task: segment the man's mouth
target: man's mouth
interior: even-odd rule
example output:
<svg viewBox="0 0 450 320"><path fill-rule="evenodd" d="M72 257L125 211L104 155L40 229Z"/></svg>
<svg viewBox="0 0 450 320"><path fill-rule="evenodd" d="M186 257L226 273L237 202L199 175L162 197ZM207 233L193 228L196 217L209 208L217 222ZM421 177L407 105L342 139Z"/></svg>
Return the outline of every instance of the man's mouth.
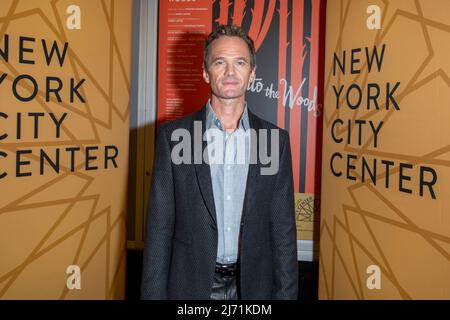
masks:
<svg viewBox="0 0 450 320"><path fill-rule="evenodd" d="M237 85L240 83L237 81L224 81L223 84L226 85Z"/></svg>

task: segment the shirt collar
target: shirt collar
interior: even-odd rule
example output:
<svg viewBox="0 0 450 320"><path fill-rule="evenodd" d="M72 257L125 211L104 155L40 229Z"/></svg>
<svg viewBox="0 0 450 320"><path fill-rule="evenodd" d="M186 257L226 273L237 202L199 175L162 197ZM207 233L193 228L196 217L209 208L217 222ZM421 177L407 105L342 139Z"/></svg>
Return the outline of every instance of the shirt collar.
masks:
<svg viewBox="0 0 450 320"><path fill-rule="evenodd" d="M219 130L224 130L219 118L217 116L214 110L211 105L210 101L209 99L207 103L206 118L206 129L217 128L221 129ZM247 102L245 102L244 106L244 110L240 119L239 120L238 125L238 129L243 128L246 132L248 128L249 130L249 118L248 113Z"/></svg>

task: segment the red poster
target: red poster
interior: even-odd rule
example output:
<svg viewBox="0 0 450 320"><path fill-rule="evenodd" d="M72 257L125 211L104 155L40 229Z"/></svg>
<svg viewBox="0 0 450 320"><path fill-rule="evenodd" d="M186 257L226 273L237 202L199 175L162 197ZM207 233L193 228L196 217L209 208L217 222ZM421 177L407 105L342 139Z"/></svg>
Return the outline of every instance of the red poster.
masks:
<svg viewBox="0 0 450 320"><path fill-rule="evenodd" d="M203 42L208 33L219 24L233 24L241 26L254 40L257 53L257 65L256 80L249 88L246 99L252 112L286 130L290 133L293 162L294 186L296 193L320 194L320 175L323 91L323 65L320 64L323 54L325 0L187 0L175 0L171 1L160 1L159 22L158 102L158 123L178 118L198 110L208 100L209 88L204 82L202 76Z"/></svg>
<svg viewBox="0 0 450 320"><path fill-rule="evenodd" d="M207 100L209 96L209 87L202 79L203 45L205 38L212 30L212 0L166 0L159 2L158 79L158 89L157 124L175 119L198 110Z"/></svg>

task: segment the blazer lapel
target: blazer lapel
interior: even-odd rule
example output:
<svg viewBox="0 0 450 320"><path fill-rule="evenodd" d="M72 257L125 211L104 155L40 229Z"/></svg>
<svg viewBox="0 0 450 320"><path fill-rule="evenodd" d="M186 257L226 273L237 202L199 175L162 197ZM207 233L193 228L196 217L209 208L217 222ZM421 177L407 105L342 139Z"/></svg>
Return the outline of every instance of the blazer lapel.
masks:
<svg viewBox="0 0 450 320"><path fill-rule="evenodd" d="M215 226L217 226L216 214L212 184L210 168L209 164L205 163L203 160L203 153L207 146L207 142L203 141L203 137L206 127L206 106L205 106L193 115L194 122L192 123L191 134L192 143L191 146L193 151L192 158L196 172L197 180L203 199ZM194 143L195 136L194 127L194 123L197 121L201 122L201 136L202 144L201 157L197 156L199 158L201 158L201 163L196 163L194 155L195 150Z"/></svg>
<svg viewBox="0 0 450 320"><path fill-rule="evenodd" d="M256 163L250 163L247 178L244 200L242 218L242 222L245 223L244 219L248 212L253 212L256 205L258 204L253 202L257 199L257 187L259 184L259 180L261 169L261 165L259 157L259 145L258 141L251 141L251 148L257 148L256 151L257 159ZM260 120L249 110L248 111L250 128L258 135L261 128Z"/></svg>

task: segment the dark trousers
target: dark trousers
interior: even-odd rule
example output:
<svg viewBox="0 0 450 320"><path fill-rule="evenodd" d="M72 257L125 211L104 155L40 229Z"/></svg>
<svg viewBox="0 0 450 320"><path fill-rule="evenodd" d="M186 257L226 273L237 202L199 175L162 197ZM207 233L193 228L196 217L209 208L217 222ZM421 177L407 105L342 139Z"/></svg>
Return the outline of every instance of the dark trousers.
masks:
<svg viewBox="0 0 450 320"><path fill-rule="evenodd" d="M216 264L216 271L214 275L211 297L209 297L213 300L239 300L239 295L237 285L237 281L238 273L235 265L224 265Z"/></svg>

